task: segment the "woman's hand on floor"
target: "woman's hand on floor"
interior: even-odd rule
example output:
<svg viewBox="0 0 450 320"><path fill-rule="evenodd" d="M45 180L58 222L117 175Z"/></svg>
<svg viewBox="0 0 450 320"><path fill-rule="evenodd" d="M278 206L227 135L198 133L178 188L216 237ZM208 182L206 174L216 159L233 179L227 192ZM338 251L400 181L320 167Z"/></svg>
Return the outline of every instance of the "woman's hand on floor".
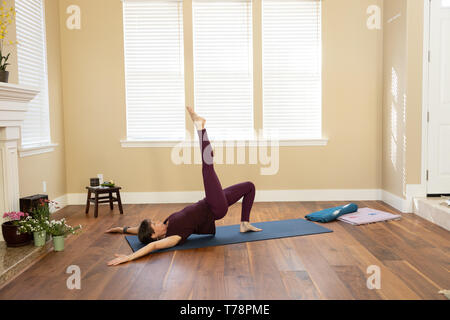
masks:
<svg viewBox="0 0 450 320"><path fill-rule="evenodd" d="M127 255L119 254L115 254L116 258L108 262L108 266L115 266L120 264L125 263L129 261L129 257Z"/></svg>
<svg viewBox="0 0 450 320"><path fill-rule="evenodd" d="M121 233L123 232L123 228L121 227L114 227L116 228L111 228L105 231L105 233Z"/></svg>

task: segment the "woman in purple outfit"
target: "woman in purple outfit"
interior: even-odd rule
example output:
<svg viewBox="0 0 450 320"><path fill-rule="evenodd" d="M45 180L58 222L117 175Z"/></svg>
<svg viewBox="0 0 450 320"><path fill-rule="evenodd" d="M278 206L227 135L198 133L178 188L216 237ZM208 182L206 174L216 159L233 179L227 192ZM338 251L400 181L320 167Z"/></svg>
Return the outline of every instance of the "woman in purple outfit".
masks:
<svg viewBox="0 0 450 320"><path fill-rule="evenodd" d="M249 218L255 195L255 185L251 182L245 182L223 189L214 170L213 161L213 151L205 127L206 120L195 113L192 108L186 107L198 132L202 155L202 171L205 194L205 198L171 215L163 222L146 219L142 221L139 227L118 227L107 230L108 233L123 233L136 234L141 242L148 245L130 255L115 254L116 258L108 262L109 266L119 265L139 258L157 250L168 248L184 243L191 234L215 234L215 221L221 219L226 215L228 208L243 197L242 206L240 232L262 231L249 223Z"/></svg>

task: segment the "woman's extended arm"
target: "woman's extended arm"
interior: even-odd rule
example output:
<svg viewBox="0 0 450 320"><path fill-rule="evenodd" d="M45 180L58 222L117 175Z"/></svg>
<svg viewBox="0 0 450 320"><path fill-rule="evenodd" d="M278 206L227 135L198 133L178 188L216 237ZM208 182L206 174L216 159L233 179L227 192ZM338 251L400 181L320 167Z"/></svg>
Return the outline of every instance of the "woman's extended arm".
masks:
<svg viewBox="0 0 450 320"><path fill-rule="evenodd" d="M108 262L108 266L113 266L128 262L137 259L150 253L154 251L172 247L177 245L182 238L178 235L174 235L164 239L152 242L147 245L146 246L130 255L123 255L115 254L116 258Z"/></svg>
<svg viewBox="0 0 450 320"><path fill-rule="evenodd" d="M105 231L107 232L104 233L123 233L123 227L114 227L116 228L111 228ZM139 227L137 226L135 227L130 227L127 229L127 233L129 234L133 234L137 235L138 233Z"/></svg>

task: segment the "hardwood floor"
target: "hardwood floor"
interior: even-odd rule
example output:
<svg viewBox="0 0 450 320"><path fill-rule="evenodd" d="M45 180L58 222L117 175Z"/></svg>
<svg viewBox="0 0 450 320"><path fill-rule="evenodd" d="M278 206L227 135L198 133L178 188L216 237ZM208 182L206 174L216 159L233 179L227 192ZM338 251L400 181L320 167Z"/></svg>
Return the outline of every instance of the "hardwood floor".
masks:
<svg viewBox="0 0 450 320"><path fill-rule="evenodd" d="M66 217L71 224L82 224L84 228L83 234L67 239L65 252L52 252L0 290L0 299L258 299L447 299L437 291L450 288L449 266L450 238L449 232L413 214L402 214L402 220L356 227L340 222L325 224L333 233L245 243L216 247L154 254L134 262L115 267L107 267L106 262L113 258L114 253L130 254L131 250L122 235L104 234L105 229L114 226L135 225L146 216L162 220L172 213L183 208L183 204L165 204L161 205L124 205L124 215L120 215L117 207L111 212L108 206L100 206L98 220L84 214L84 206L68 206L56 214ZM344 204L343 202L298 202L294 203L255 203L251 218L253 222L301 218L313 211ZM381 271L381 290L369 290L366 285L367 267L377 265ZM68 290L66 284L69 275L65 271L72 264L81 268L81 290ZM224 220L217 221L217 225L231 225L239 222L241 204L232 206ZM367 207L399 213L381 201L355 202L361 207Z"/></svg>

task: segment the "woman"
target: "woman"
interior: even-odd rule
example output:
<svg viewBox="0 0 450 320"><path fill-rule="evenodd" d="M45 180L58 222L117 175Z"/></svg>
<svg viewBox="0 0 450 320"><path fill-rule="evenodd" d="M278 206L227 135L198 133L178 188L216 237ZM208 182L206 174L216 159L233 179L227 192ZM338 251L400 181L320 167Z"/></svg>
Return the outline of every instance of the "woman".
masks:
<svg viewBox="0 0 450 320"><path fill-rule="evenodd" d="M202 171L205 194L204 199L171 215L163 222L147 219L141 222L140 227L118 227L107 230L108 233L124 233L137 234L140 241L148 245L128 256L116 254L116 258L108 262L109 266L119 265L139 258L157 250L168 248L184 243L190 234L215 234L215 221L223 218L232 204L243 198L242 206L240 232L262 231L249 223L249 218L255 195L255 186L250 182L246 182L232 186L223 190L213 166L213 155L212 148L205 129L206 120L198 116L191 107L186 107L198 132L202 155Z"/></svg>

